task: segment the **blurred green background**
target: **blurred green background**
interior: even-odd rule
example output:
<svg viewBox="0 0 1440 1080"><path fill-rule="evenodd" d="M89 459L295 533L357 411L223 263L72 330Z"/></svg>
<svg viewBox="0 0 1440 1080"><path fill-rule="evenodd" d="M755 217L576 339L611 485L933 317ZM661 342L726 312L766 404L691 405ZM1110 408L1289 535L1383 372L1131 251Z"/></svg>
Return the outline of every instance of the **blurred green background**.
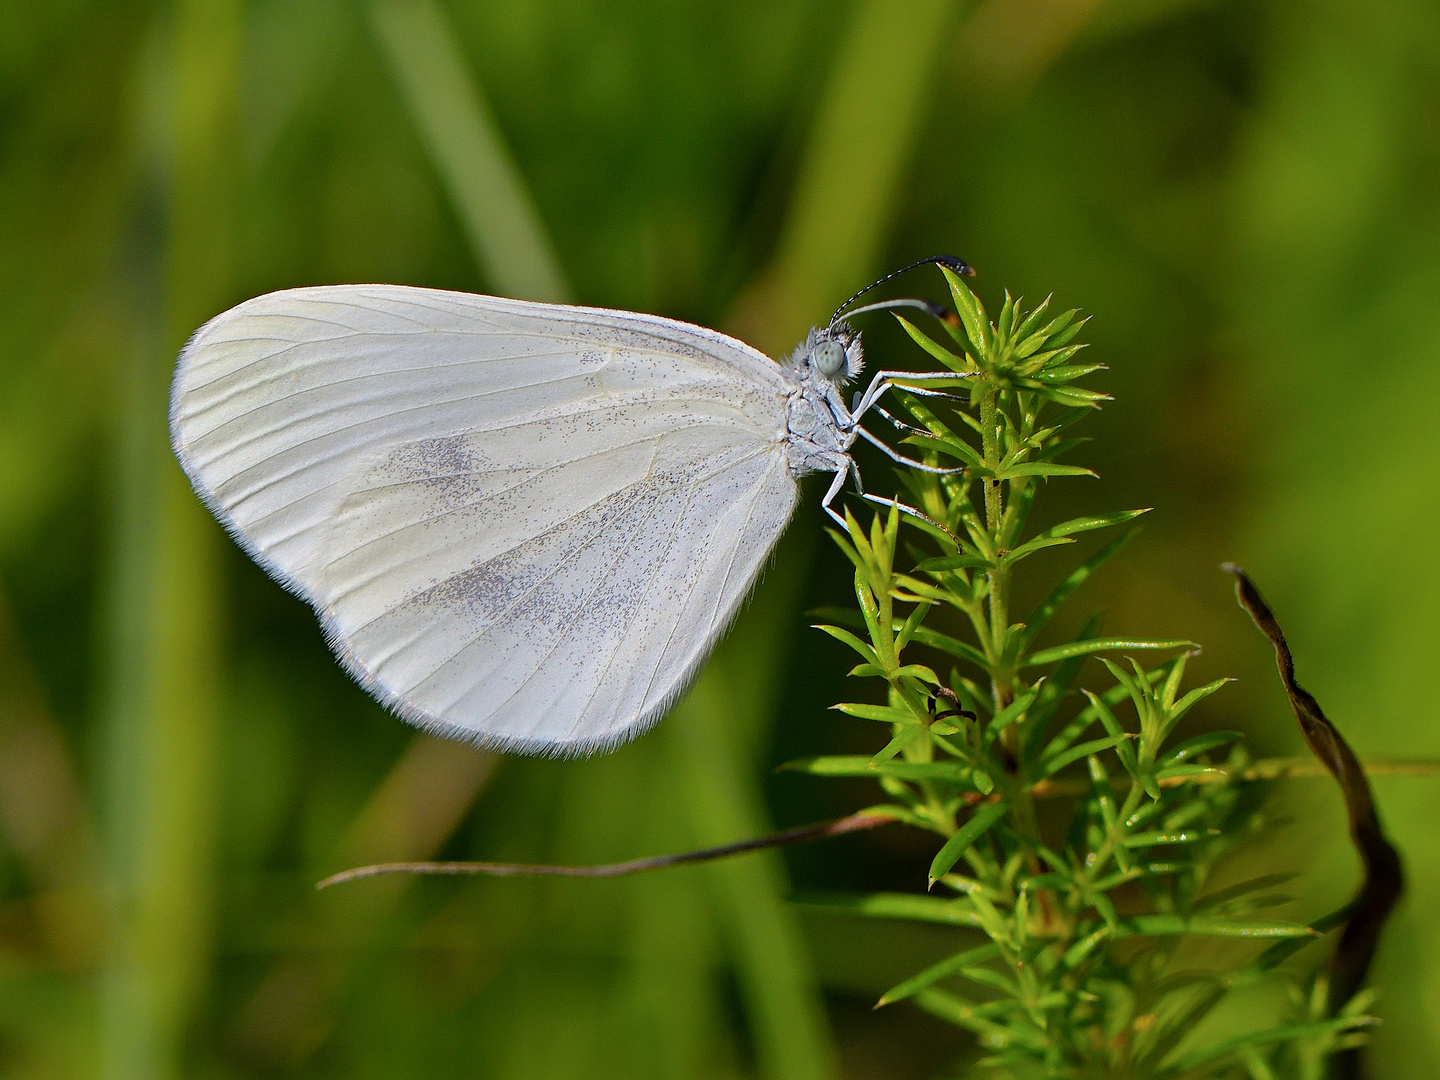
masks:
<svg viewBox="0 0 1440 1080"><path fill-rule="evenodd" d="M658 730L607 758L565 763L496 758L417 736L372 703L333 665L311 613L246 561L191 497L166 448L165 391L175 351L203 320L250 295L292 285L383 280L662 312L730 330L775 354L879 272L939 250L967 257L988 302L1008 289L1082 308L1113 404L1086 424L1100 481L1052 483L1049 514L1156 505L1144 536L1083 595L1115 631L1204 641L1196 678L1240 675L1196 723L1246 727L1259 754L1301 752L1266 646L1238 610L1216 563L1233 557L1253 572L1291 634L1303 679L1364 756L1440 756L1434 661L1440 630L1440 312L1440 9L1430 0L853 0L849 3L674 0L6 0L0 4L0 1076L121 1080L182 1077L906 1078L938 1075L973 1052L967 1038L904 1005L872 1013L879 992L957 944L940 929L851 922L784 902L797 889L922 886L927 841L891 829L811 848L621 881L379 881L313 894L317 877L360 861L431 856L591 863L711 843L863 807L869 787L772 772L794 755L879 748L884 734L825 710L843 695L844 649L806 627L806 608L845 600L850 570L824 540L812 490L749 609L692 694ZM1440 788L1433 780L1379 779L1380 807L1409 864L1410 890L1380 951L1376 1076L1440 1077ZM1358 875L1332 784L1297 780L1275 794L1283 826L1246 858L1304 872L1293 913L1308 918L1347 897ZM890 367L919 361L876 319L869 352ZM1253 1026L1268 1004L1260 993L1215 1022ZM1066 563L1057 558L1029 586L1039 596ZM905 287L936 295L939 275L919 273ZM890 473L867 457L870 486L887 490Z"/></svg>

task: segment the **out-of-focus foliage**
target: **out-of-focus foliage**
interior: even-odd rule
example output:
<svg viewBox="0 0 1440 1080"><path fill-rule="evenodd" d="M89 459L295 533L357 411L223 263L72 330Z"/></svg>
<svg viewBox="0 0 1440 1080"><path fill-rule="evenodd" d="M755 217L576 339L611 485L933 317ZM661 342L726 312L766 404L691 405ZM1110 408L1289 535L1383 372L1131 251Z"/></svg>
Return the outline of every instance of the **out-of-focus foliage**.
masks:
<svg viewBox="0 0 1440 1080"><path fill-rule="evenodd" d="M679 848L855 808L866 793L769 768L808 753L873 752L870 726L825 712L850 664L801 614L849 592L851 568L814 541L821 523L809 499L751 607L690 699L654 733L614 755L584 762L497 761L417 737L372 704L332 665L309 610L271 585L199 511L165 452L164 389L174 351L202 320L250 294L290 285L374 279L477 290L502 287L479 230L453 105L427 117L385 23L428 7L482 119L488 114L573 296L732 328L772 353L885 268L944 249L975 263L987 302L1000 281L1089 310L1095 385L1118 398L1088 425L1106 505L1157 507L1125 566L1082 587L1112 631L1204 640L1196 678L1234 672L1258 753L1299 751L1283 693L1215 564L1234 557L1254 573L1287 626L1304 680L1363 757L1440 755L1430 691L1440 611L1440 459L1426 419L1440 398L1440 12L1429 2L1115 0L791 3L337 0L4 0L0 36L0 1076L924 1077L970 1051L943 1023L898 1009L869 1013L877 994L955 949L953 936L796 911L778 901L792 885L917 891L939 845L896 848L881 832L791 854L617 882L371 882L313 897L311 882L349 863L411 854L590 863ZM1412 882L1376 968L1376 1074L1440 1075L1440 854L1432 835L1440 788L1396 777L1375 787ZM1299 779L1284 789L1275 850L1310 860L1291 919L1333 908L1356 880L1334 789ZM1212 1037L1259 1028L1290 1005L1260 997L1210 1019ZM901 356L900 336L877 319L866 340L871 357ZM1181 726L1187 737L1221 722L1206 701ZM1228 868L1236 882L1268 872L1264 851ZM861 459L872 488L889 487L881 460ZM1076 505L1055 485L1055 521Z"/></svg>

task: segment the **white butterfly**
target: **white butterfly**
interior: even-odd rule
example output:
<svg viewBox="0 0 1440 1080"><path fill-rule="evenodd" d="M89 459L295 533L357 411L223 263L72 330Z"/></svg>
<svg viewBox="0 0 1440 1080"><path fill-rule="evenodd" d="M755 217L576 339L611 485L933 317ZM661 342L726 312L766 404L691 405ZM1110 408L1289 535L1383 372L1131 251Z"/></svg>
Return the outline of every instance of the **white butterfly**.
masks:
<svg viewBox="0 0 1440 1080"><path fill-rule="evenodd" d="M709 329L657 316L388 285L289 289L248 300L203 325L180 354L172 391L171 426L174 450L198 494L253 559L315 608L337 657L366 690L405 719L434 733L505 751L568 755L607 749L649 728L679 695L740 607L797 504L800 475L833 472L825 510L856 470L848 451L862 430L857 423L899 373L880 372L848 409L839 388L861 369L860 337L837 317L778 364L740 341Z"/></svg>

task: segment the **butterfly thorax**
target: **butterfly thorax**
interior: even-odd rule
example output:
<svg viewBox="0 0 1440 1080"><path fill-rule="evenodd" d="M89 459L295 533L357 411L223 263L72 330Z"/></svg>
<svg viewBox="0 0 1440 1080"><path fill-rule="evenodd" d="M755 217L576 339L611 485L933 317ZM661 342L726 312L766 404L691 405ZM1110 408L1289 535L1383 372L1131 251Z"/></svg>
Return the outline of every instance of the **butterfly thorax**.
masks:
<svg viewBox="0 0 1440 1080"><path fill-rule="evenodd" d="M845 323L811 330L804 341L782 362L782 369L793 383L789 396L786 438L788 463L793 474L798 476L817 471L834 471L838 458L843 458L856 439L855 423L840 391L849 379L859 374L863 364L860 338Z"/></svg>

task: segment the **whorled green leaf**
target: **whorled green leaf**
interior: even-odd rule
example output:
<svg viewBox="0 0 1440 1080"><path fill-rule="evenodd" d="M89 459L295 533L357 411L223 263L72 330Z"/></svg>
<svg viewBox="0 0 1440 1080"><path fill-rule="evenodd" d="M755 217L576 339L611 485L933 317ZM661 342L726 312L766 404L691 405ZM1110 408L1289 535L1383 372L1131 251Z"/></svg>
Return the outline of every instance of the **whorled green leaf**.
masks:
<svg viewBox="0 0 1440 1080"><path fill-rule="evenodd" d="M1130 639L1099 639L1077 642L1038 651L1027 656L1024 661L1024 667L1036 667L1073 657L1101 652L1135 649L1153 650L1168 649L1193 649L1196 643L1186 640L1176 639L1151 641Z"/></svg>
<svg viewBox="0 0 1440 1080"><path fill-rule="evenodd" d="M1311 1039L1321 1036L1359 1029L1377 1024L1378 1020L1365 1016L1340 1016L1327 1020L1277 1026L1233 1036L1206 1047L1199 1048L1178 1058L1155 1075L1158 1079L1191 1073L1203 1066L1213 1064L1249 1048Z"/></svg>
<svg viewBox="0 0 1440 1080"><path fill-rule="evenodd" d="M917 724L903 726L883 749L872 756L871 763L878 768L889 762L905 750L913 743L924 738L926 734L925 729Z"/></svg>
<svg viewBox="0 0 1440 1080"><path fill-rule="evenodd" d="M960 276L943 265L941 269L949 286L956 312L959 316L964 327L965 333L972 345L983 353L988 350L993 340L989 323L983 304L969 288Z"/></svg>
<svg viewBox="0 0 1440 1080"><path fill-rule="evenodd" d="M1062 346L1073 340L1088 322L1089 316L1076 322L1067 321L1067 325L1059 327L1047 337L1046 344L1052 348ZM1070 317L1078 313L1078 309L1065 313Z"/></svg>
<svg viewBox="0 0 1440 1080"><path fill-rule="evenodd" d="M1241 922L1206 916L1192 916L1188 918L1179 914L1163 913L1131 917L1121 920L1121 936L1162 936L1185 935L1255 939L1312 939L1319 936L1309 925L1286 922Z"/></svg>
<svg viewBox="0 0 1440 1080"><path fill-rule="evenodd" d="M1133 849L1154 846L1194 843L1220 835L1218 830L1195 829L1186 831L1170 832L1150 831L1133 833L1125 837L1124 842L1125 846Z"/></svg>
<svg viewBox="0 0 1440 1080"><path fill-rule="evenodd" d="M1106 514L1075 518L1052 527L1037 535L1037 537L1065 537L1084 532L1107 528L1129 521L1149 512L1151 508L1122 511Z"/></svg>
<svg viewBox="0 0 1440 1080"><path fill-rule="evenodd" d="M1047 778L1069 765L1085 757L1117 746L1133 736L1122 734L1101 739L1091 740L1058 753L1052 757L1040 760L1037 770L1037 779Z"/></svg>
<svg viewBox="0 0 1440 1080"><path fill-rule="evenodd" d="M1043 681L1021 692L986 725L985 740L987 744L996 739L1005 728L1021 719L1035 700L1043 686Z"/></svg>
<svg viewBox="0 0 1440 1080"><path fill-rule="evenodd" d="M1194 911L1204 911L1224 905L1258 891L1278 887L1296 879L1299 875L1293 872L1281 872L1263 875L1238 882L1224 888L1202 895L1193 905Z"/></svg>
<svg viewBox="0 0 1440 1080"><path fill-rule="evenodd" d="M1187 763L1194 758L1244 737L1243 733L1235 731L1217 731L1195 736L1172 749L1157 762L1161 767Z"/></svg>
<svg viewBox="0 0 1440 1080"><path fill-rule="evenodd" d="M918 726L919 721L908 709L864 703L838 703L829 708L859 718L888 723L894 723Z"/></svg>
<svg viewBox="0 0 1440 1080"><path fill-rule="evenodd" d="M985 804L975 811L971 818L949 838L933 859L928 872L928 880L931 885L949 871L969 847L1005 815L1009 807L1002 801Z"/></svg>
<svg viewBox="0 0 1440 1080"><path fill-rule="evenodd" d="M1171 707L1167 709L1166 725L1160 737L1165 738L1182 717L1200 701L1214 693L1227 684L1236 680L1227 677L1218 679L1202 686L1193 689Z"/></svg>
<svg viewBox="0 0 1440 1080"><path fill-rule="evenodd" d="M851 632L842 628L830 625L818 624L813 627L826 633L849 646L862 656L869 664L879 666L879 659L873 648L868 644L862 641Z"/></svg>
<svg viewBox="0 0 1440 1080"><path fill-rule="evenodd" d="M971 663L984 670L988 669L989 663L984 654L974 647L947 635L942 634L927 627L922 626L915 631L912 641L934 648Z"/></svg>
<svg viewBox="0 0 1440 1080"><path fill-rule="evenodd" d="M1015 343L1013 350L1016 355L1022 358L1042 346L1046 336L1043 332L1036 334L1036 329L1049 307L1053 295L1048 296L1029 312L1015 329L1013 336Z"/></svg>
<svg viewBox="0 0 1440 1080"><path fill-rule="evenodd" d="M1027 380L1050 381L1047 377L1068 367L1078 367L1082 365L1068 365L1064 363L1085 347L1082 343L1070 346L1050 349L1033 354L1018 370ZM1104 365L1094 365L1092 369ZM1065 381L1062 379L1053 381Z"/></svg>
<svg viewBox="0 0 1440 1080"><path fill-rule="evenodd" d="M812 775L842 777L874 777L889 776L904 780L965 784L970 783L970 766L954 760L923 762L890 761L875 765L874 758L861 755L844 755L796 759L778 767L780 771L806 772Z"/></svg>
<svg viewBox="0 0 1440 1080"><path fill-rule="evenodd" d="M1012 1022L1004 1025L994 1022L991 1018L1015 1013L1026 1007L1024 1002L1005 1000L976 1004L951 993L931 987L914 994L914 1000L920 1007L942 1019L981 1035L989 1046L1004 1048L1019 1044L1032 1051L1042 1051L1046 1044L1044 1033L1023 1019L1012 1017Z"/></svg>
<svg viewBox="0 0 1440 1080"><path fill-rule="evenodd" d="M1099 402L1111 400L1109 395L1072 386L1054 387L1036 382L1033 388L1035 392L1046 399L1067 407L1094 409Z"/></svg>
<svg viewBox="0 0 1440 1080"><path fill-rule="evenodd" d="M895 637L894 649L897 655L904 649L920 626L932 606L930 603L918 603L915 608L907 617ZM939 684L933 672L925 668L925 676L917 675L932 683ZM903 667L900 673L907 673Z"/></svg>
<svg viewBox="0 0 1440 1080"><path fill-rule="evenodd" d="M1056 366L1051 366L1033 376L1037 381L1052 382L1060 382L1082 377L1093 372L1106 369L1107 365L1097 363Z"/></svg>
<svg viewBox="0 0 1440 1080"><path fill-rule="evenodd" d="M964 554L927 559L917 564L915 568L916 572L935 573L959 569L990 569L995 565L993 561L983 556Z"/></svg>
<svg viewBox="0 0 1440 1080"><path fill-rule="evenodd" d="M814 910L862 917L907 920L979 928L980 920L967 898L944 898L910 893L877 892L865 894L810 894L797 897L796 903Z"/></svg>
<svg viewBox="0 0 1440 1080"><path fill-rule="evenodd" d="M1058 337L1078 314L1078 309L1071 309L1057 316L1043 328L1030 334L1016 345L1016 356L1028 357L1050 342L1051 337ZM1048 305L1048 299L1031 315L1038 317ZM1027 319L1024 325L1028 327L1031 320Z"/></svg>
<svg viewBox="0 0 1440 1080"><path fill-rule="evenodd" d="M998 565L1012 566L1040 550L1051 547L1071 544L1075 542L1072 538L1040 535L1006 552L999 561Z"/></svg>
<svg viewBox="0 0 1440 1080"><path fill-rule="evenodd" d="M941 980L960 973L965 969L998 957L1000 953L999 947L993 943L966 950L929 967L885 992L876 1003L877 1008L905 999Z"/></svg>
<svg viewBox="0 0 1440 1080"><path fill-rule="evenodd" d="M1014 326L1017 309L1017 301L1006 288L1000 316L996 321L996 336L1000 345L1004 347L1009 345L1011 331Z"/></svg>
<svg viewBox="0 0 1440 1080"><path fill-rule="evenodd" d="M1098 476L1093 470L1078 466L1065 465L1041 461L1043 462L1022 462L987 474L993 478L1002 481L1020 477L1085 476ZM985 475L989 470L977 469L976 476Z"/></svg>
<svg viewBox="0 0 1440 1080"><path fill-rule="evenodd" d="M1132 777L1139 778L1142 773L1134 750L1125 739L1128 735L1114 715L1105 699L1087 690L1083 691L1090 702L1090 707L1106 729L1110 736L1117 739L1116 752L1126 770Z"/></svg>
<svg viewBox="0 0 1440 1080"><path fill-rule="evenodd" d="M1067 598L1102 565L1128 543L1137 530L1131 529L1119 535L1070 573L1035 609L1025 621L1026 628L1023 645L1027 648Z"/></svg>
<svg viewBox="0 0 1440 1080"><path fill-rule="evenodd" d="M947 367L957 372L962 372L973 369L967 358L957 355L940 345L905 318L897 315L896 318L909 336L928 354Z"/></svg>

